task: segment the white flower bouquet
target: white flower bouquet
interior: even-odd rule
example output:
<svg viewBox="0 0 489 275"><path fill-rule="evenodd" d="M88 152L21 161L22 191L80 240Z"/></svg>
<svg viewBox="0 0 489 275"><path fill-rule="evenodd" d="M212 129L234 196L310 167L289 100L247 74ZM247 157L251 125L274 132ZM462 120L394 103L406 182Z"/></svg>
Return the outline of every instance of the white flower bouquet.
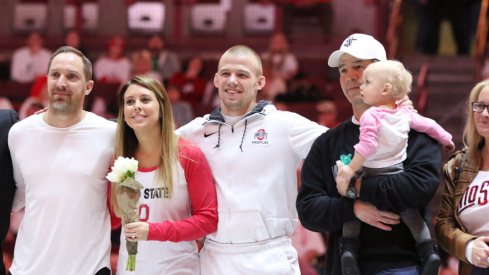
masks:
<svg viewBox="0 0 489 275"><path fill-rule="evenodd" d="M140 190L143 186L135 180L135 174L138 168L138 161L133 158L118 157L113 166L110 173L105 177L110 181L116 185L116 193L118 205L122 215L123 224L126 224L139 221L139 206ZM128 252L128 260L126 266L126 271L134 271L135 267L137 250L137 242L126 241L126 248Z"/></svg>

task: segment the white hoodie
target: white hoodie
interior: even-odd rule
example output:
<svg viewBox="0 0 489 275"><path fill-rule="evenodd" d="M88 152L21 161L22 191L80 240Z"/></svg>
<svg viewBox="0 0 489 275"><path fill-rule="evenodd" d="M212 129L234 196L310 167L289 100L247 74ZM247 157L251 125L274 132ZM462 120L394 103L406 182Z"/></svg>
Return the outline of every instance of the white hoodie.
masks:
<svg viewBox="0 0 489 275"><path fill-rule="evenodd" d="M293 233L298 222L298 218L295 205L297 193L297 167L301 160L305 158L314 140L328 129L295 113L279 111L267 102L262 101L249 113L233 126L225 123L219 108L210 114L196 119L179 129L178 133L199 146L206 156L216 181L219 220L217 232L208 236L211 240L221 243L248 243L272 239L284 236L289 236Z"/></svg>

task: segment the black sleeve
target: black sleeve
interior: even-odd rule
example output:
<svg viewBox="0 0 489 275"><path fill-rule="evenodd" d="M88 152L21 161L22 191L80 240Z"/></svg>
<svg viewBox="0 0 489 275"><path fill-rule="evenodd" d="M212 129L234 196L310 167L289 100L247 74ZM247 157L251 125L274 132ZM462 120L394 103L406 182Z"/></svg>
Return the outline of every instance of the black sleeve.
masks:
<svg viewBox="0 0 489 275"><path fill-rule="evenodd" d="M332 165L330 148L334 148L329 146L326 136L328 131L315 141L310 151L303 164L301 176L301 185L296 204L300 221L305 228L315 231L333 231L340 230L344 222L352 220L355 218L353 211L353 201L340 196L337 191L335 182L331 168Z"/></svg>
<svg viewBox="0 0 489 275"><path fill-rule="evenodd" d="M13 176L12 163L10 153L8 146L8 134L9 130L14 123L18 121L18 117L16 112L12 110L0 110L0 247L2 247L3 242L9 229L10 223L10 214L15 192L15 184ZM0 274L2 270L5 273L3 262L0 262Z"/></svg>
<svg viewBox="0 0 489 275"><path fill-rule="evenodd" d="M426 135L415 131L411 130L409 136L407 152L407 157L404 163L404 172L398 174L386 176L375 176L363 178L360 191L360 199L371 203L381 210L391 210L395 212L401 212L407 209L421 209L428 205L436 191L440 182L440 178L441 156L438 143Z"/></svg>

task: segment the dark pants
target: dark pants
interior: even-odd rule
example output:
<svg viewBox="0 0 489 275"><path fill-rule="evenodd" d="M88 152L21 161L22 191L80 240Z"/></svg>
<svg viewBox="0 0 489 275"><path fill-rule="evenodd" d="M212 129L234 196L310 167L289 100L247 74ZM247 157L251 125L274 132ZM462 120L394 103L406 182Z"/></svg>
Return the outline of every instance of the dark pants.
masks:
<svg viewBox="0 0 489 275"><path fill-rule="evenodd" d="M421 5L419 11L420 21L417 42L417 49L422 52L428 54L437 54L439 45L439 36L441 23L444 18L449 19L457 48L457 53L460 55L465 55L469 53L470 43L470 18L469 7L464 1L444 0L429 0L426 5Z"/></svg>
<svg viewBox="0 0 489 275"><path fill-rule="evenodd" d="M489 275L489 268L481 268L473 266L472 273L470 274L475 275Z"/></svg>
<svg viewBox="0 0 489 275"><path fill-rule="evenodd" d="M409 267L394 269L385 270L380 272L375 273L375 275L419 275L418 267L414 266L413 267Z"/></svg>

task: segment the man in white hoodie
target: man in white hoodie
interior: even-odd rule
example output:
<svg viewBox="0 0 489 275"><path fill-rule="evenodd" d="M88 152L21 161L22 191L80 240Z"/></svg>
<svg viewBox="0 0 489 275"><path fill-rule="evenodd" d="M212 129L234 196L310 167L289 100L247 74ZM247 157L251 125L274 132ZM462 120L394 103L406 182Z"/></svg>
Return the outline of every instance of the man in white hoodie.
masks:
<svg viewBox="0 0 489 275"><path fill-rule="evenodd" d="M207 157L215 178L218 200L218 211L219 217L218 230L207 237L201 255L201 274L300 274L297 253L291 244L290 236L295 230L298 220L295 204L297 193L297 178L296 169L301 160L305 158L314 140L328 129L295 113L279 111L267 101L256 102L257 93L265 84L260 57L250 47L239 45L229 49L222 55L214 79L214 84L218 90L221 102L219 107L210 114L195 119L178 130L181 135L198 144Z"/></svg>

